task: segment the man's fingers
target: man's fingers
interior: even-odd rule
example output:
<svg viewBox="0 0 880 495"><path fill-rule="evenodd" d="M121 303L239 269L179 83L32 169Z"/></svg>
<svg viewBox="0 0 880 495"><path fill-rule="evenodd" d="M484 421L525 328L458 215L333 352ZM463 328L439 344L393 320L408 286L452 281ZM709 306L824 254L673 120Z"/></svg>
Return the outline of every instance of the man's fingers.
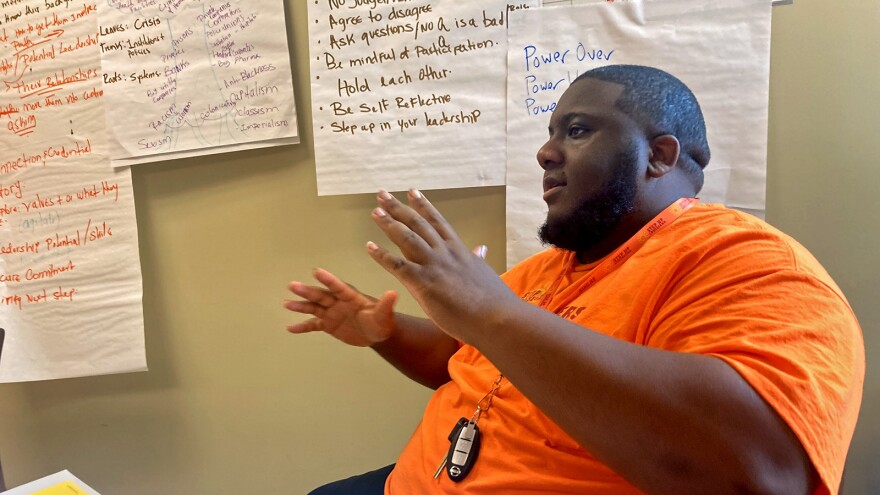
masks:
<svg viewBox="0 0 880 495"><path fill-rule="evenodd" d="M334 291L334 288L338 288L346 285L343 281L330 272L324 269L320 268L316 268L313 272L313 276L317 281L326 286L329 290Z"/></svg>
<svg viewBox="0 0 880 495"><path fill-rule="evenodd" d="M351 301L362 294L357 289L343 281L328 271L320 268L315 270L313 274L314 278L322 284L338 299L347 302Z"/></svg>
<svg viewBox="0 0 880 495"><path fill-rule="evenodd" d="M431 245L420 235L408 226L391 215L385 209L380 207L373 210L372 216L377 225L394 244L397 245L406 258L418 262L423 261L431 249ZM410 209L411 215L416 215L415 212ZM427 226L427 223L422 219L422 223ZM436 233L433 233L434 238L437 238Z"/></svg>
<svg viewBox="0 0 880 495"><path fill-rule="evenodd" d="M441 239L448 241L458 241L459 239L456 233L452 227L432 204L427 199L418 189L410 189L408 192L408 200L411 207L428 223Z"/></svg>
<svg viewBox="0 0 880 495"><path fill-rule="evenodd" d="M387 291L377 301L374 311L376 322L380 327L389 328L393 325L393 309L398 297L397 293L394 291Z"/></svg>
<svg viewBox="0 0 880 495"><path fill-rule="evenodd" d="M325 308L314 303L304 301L290 300L286 300L284 303L284 307L289 310L295 312L312 315L319 316L318 313L322 313Z"/></svg>
<svg viewBox="0 0 880 495"><path fill-rule="evenodd" d="M336 300L335 296L326 290L321 288L306 285L298 281L294 281L289 284L289 290L295 294L311 302L325 307L331 305Z"/></svg>
<svg viewBox="0 0 880 495"><path fill-rule="evenodd" d="M381 209L388 213L392 218L400 223L430 246L436 246L442 241L442 237L438 233L433 225L416 210L403 204L386 191L380 191L377 197L378 202Z"/></svg>
<svg viewBox="0 0 880 495"><path fill-rule="evenodd" d="M296 324L290 325L287 328L288 332L296 334L300 334L305 333L324 330L324 325L320 320L316 318L312 318L304 322Z"/></svg>
<svg viewBox="0 0 880 495"><path fill-rule="evenodd" d="M403 258L393 254L373 242L368 242L367 245L368 252L373 259L390 273L399 279L405 276L405 270L409 268L412 263Z"/></svg>
<svg viewBox="0 0 880 495"><path fill-rule="evenodd" d="M485 260L485 259L487 255L488 249L486 245L481 245L474 248L473 248L472 252L480 258Z"/></svg>

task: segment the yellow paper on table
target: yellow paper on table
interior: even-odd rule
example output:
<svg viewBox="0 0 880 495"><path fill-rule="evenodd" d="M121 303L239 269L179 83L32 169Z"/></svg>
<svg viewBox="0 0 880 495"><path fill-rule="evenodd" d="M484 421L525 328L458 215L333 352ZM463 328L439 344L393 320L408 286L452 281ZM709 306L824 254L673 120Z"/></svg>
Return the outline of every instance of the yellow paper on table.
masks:
<svg viewBox="0 0 880 495"><path fill-rule="evenodd" d="M86 491L80 488L74 483L71 481L65 481L67 482L60 483L51 487L43 489L33 493L33 495L89 495Z"/></svg>
<svg viewBox="0 0 880 495"><path fill-rule="evenodd" d="M64 470L59 472L31 482L16 487L1 493L4 495L100 495L99 493L67 470Z"/></svg>

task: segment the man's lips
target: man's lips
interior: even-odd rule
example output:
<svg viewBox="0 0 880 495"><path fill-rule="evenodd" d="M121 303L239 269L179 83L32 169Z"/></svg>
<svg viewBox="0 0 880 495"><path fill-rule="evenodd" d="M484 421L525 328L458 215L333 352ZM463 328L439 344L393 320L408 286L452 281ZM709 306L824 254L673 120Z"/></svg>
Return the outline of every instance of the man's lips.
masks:
<svg viewBox="0 0 880 495"><path fill-rule="evenodd" d="M543 181L543 189L544 191L543 198L545 201L554 195L560 192L565 185L565 183L563 180L551 177L545 177Z"/></svg>

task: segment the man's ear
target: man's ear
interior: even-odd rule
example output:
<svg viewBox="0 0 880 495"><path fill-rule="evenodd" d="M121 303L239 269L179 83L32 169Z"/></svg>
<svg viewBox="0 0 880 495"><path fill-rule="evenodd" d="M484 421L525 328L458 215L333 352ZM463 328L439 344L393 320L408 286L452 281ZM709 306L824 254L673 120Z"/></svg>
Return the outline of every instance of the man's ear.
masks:
<svg viewBox="0 0 880 495"><path fill-rule="evenodd" d="M680 144L677 138L672 135L667 134L653 138L650 143L650 151L649 162L647 172L650 177L659 178L673 170L677 163L680 151Z"/></svg>

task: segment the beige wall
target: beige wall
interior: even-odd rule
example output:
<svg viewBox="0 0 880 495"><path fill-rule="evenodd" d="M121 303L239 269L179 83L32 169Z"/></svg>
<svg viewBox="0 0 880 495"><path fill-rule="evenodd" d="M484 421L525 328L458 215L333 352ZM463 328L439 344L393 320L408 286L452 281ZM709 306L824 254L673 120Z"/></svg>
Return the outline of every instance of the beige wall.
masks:
<svg viewBox="0 0 880 495"><path fill-rule="evenodd" d="M866 346L867 374L860 420L850 452L842 494L874 495L880 493L880 379L876 368L880 351L880 307L876 296L880 283L880 206L876 204L880 191L880 166L877 149L880 144L880 69L876 55L880 45L880 3L876 0L795 0L795 4L774 8L771 61L770 142L768 166L767 219L801 241L819 258L847 295L862 326Z"/></svg>
<svg viewBox="0 0 880 495"><path fill-rule="evenodd" d="M310 121L305 1L294 0L288 10L303 145L156 164L134 170L145 296L146 338L150 372L37 383L0 385L0 458L10 487L67 468L105 494L298 494L322 482L391 463L416 424L429 392L401 377L368 350L348 349L320 335L293 337L283 330L294 319L280 308L287 282L319 266L334 270L365 291L375 293L397 284L365 256L364 242L381 238L369 219L373 195L317 198ZM774 8L767 219L802 240L825 264L849 296L864 329L869 363L862 417L850 457L844 494L880 494L880 422L880 388L874 363L880 350L880 308L874 297L880 271L876 226L880 224L880 209L873 203L880 183L880 169L874 160L880 127L880 77L875 50L880 46L880 1L796 0L793 5ZM470 244L488 243L490 264L500 271L504 262L504 188L429 191L429 195ZM403 298L402 309L415 311L412 300Z"/></svg>

